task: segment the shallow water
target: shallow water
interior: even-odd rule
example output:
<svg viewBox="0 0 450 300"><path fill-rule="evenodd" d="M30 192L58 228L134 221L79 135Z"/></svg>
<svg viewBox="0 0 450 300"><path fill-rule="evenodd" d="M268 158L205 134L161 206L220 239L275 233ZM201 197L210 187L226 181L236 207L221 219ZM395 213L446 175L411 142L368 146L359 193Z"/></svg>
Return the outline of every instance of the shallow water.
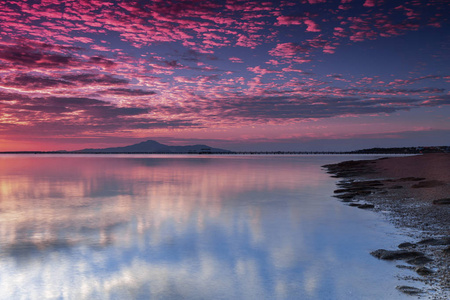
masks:
<svg viewBox="0 0 450 300"><path fill-rule="evenodd" d="M332 197L336 181L320 168L322 164L372 157L328 156L247 156L79 155L2 155L0 159L0 299L404 299L412 299L399 293L394 286L409 283L398 280L396 276L413 275L412 271L397 269L394 262L379 261L368 254L374 249L394 247L406 239L377 214L346 206Z"/></svg>

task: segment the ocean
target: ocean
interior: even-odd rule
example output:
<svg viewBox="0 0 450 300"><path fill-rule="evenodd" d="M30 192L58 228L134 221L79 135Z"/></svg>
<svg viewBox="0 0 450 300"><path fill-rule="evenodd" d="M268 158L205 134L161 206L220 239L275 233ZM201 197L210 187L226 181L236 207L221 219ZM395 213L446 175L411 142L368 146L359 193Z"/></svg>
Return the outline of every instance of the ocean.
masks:
<svg viewBox="0 0 450 300"><path fill-rule="evenodd" d="M320 167L325 164L354 159L370 159L378 156L318 155L79 155L0 155L0 299L411 299L394 288L398 285L409 285L404 277L415 275L411 270L397 268L395 263L375 259L368 253L379 248L392 249L405 240L405 233L393 227L381 214L348 206L332 197L337 179L331 177Z"/></svg>

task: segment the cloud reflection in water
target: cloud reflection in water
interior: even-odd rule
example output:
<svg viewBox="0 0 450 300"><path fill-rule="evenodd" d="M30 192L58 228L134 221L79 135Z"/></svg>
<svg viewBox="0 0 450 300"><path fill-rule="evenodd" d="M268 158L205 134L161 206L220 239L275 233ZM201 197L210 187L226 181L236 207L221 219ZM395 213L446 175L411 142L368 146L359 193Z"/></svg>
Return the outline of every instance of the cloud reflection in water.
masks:
<svg viewBox="0 0 450 300"><path fill-rule="evenodd" d="M296 299L301 295L301 299L346 298L350 295L376 296L385 294L395 283L382 284L371 291L364 287L365 281L385 278L386 267L368 258L366 248L374 247L383 234L367 228L374 222L380 222L370 215L362 215L328 198L333 188L333 181L318 167L337 158L303 157L117 156L0 156L0 299L40 299L44 298L89 299ZM354 222L367 222L355 229ZM344 279L341 267L348 269Z"/></svg>

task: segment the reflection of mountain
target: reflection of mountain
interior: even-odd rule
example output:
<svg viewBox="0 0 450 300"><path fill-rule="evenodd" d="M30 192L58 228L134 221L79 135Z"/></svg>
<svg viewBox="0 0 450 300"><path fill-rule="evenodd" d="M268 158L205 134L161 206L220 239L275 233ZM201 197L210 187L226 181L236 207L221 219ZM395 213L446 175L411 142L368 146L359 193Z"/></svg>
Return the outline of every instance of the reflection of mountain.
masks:
<svg viewBox="0 0 450 300"><path fill-rule="evenodd" d="M84 149L75 152L115 153L180 153L199 153L203 154L214 153L227 153L232 152L224 149L214 148L210 147L206 145L198 145L176 146L168 146L152 140L148 140L137 144L121 147L117 147L98 149Z"/></svg>

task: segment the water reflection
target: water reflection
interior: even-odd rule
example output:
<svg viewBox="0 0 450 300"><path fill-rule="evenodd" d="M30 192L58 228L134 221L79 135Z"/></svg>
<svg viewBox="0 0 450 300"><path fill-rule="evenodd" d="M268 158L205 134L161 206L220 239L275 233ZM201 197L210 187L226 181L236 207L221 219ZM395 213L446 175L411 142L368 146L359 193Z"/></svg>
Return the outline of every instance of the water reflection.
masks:
<svg viewBox="0 0 450 300"><path fill-rule="evenodd" d="M367 250L375 247L384 234L370 229L378 220L371 215L361 215L328 198L334 187L333 180L321 172L319 166L337 159L330 157L291 157L133 156L2 156L0 163L0 299L24 299L58 298L80 299L346 299L351 295L400 297L393 287L396 283L383 283L368 290L368 282L385 278L386 273L394 270L367 257ZM349 271L342 276L342 267ZM355 221L362 225L355 229Z"/></svg>

